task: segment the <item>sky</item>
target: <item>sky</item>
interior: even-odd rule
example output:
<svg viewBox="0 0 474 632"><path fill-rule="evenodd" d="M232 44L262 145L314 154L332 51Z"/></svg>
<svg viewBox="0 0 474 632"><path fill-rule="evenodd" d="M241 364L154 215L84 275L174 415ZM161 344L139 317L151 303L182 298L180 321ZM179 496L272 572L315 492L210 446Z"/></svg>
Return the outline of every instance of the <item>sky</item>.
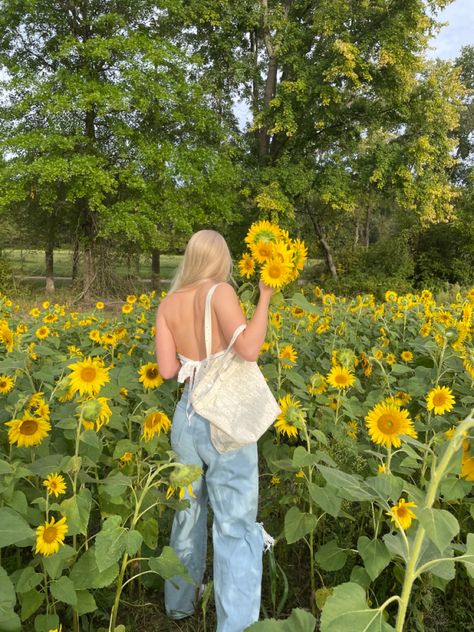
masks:
<svg viewBox="0 0 474 632"><path fill-rule="evenodd" d="M437 36L430 43L433 49L427 52L428 57L438 57L444 59L453 59L457 57L463 45L474 45L474 0L455 0L437 15L437 21L448 22L446 26L442 27Z"/></svg>

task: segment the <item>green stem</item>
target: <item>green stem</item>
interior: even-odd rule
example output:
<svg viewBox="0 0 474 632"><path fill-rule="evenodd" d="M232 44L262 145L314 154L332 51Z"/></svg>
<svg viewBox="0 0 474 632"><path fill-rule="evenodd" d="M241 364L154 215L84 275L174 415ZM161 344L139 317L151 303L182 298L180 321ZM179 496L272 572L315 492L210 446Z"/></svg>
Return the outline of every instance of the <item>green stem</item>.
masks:
<svg viewBox="0 0 474 632"><path fill-rule="evenodd" d="M403 629L412 588L414 582L419 574L419 570L417 566L425 536L425 531L423 527L419 525L410 553L405 573L396 625L396 632L403 632ZM473 412L459 425L450 441L438 466L433 472L432 477L427 492L424 508L431 508L436 498L437 491L445 472L454 453L460 448L465 432L474 426L474 421Z"/></svg>
<svg viewBox="0 0 474 632"><path fill-rule="evenodd" d="M117 617L121 594L123 586L123 580L127 564L128 558L128 553L125 553L122 562L117 583L117 587L109 625L109 632L113 632L115 630Z"/></svg>

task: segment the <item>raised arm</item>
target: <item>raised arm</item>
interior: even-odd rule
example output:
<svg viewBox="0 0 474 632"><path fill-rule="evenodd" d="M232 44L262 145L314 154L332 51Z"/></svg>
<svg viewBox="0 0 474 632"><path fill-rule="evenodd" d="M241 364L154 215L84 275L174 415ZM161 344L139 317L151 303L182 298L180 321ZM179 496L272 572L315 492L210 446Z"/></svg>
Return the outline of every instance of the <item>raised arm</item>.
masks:
<svg viewBox="0 0 474 632"><path fill-rule="evenodd" d="M173 378L178 374L181 365L176 354L176 345L172 334L168 326L165 318L163 314L162 304L161 303L157 311L155 330L155 348L159 372L164 379L169 379Z"/></svg>
<svg viewBox="0 0 474 632"><path fill-rule="evenodd" d="M247 323L247 327L238 337L234 345L235 350L244 360L253 361L257 359L266 335L268 320L268 309L273 289L260 282L260 296L252 319ZM226 339L230 341L232 335L239 325L246 323L240 306L238 297L234 289L228 284L220 284L216 290L213 299L215 311L221 328Z"/></svg>

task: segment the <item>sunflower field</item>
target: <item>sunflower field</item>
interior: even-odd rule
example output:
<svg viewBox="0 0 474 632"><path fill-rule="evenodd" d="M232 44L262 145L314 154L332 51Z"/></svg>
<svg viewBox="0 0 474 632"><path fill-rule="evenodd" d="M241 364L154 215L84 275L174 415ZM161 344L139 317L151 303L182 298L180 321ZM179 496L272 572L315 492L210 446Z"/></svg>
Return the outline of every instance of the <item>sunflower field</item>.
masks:
<svg viewBox="0 0 474 632"><path fill-rule="evenodd" d="M290 617L295 629L337 632L424 630L429 594L445 594L454 583L458 592L471 592L474 579L474 415L474 355L473 338L474 287L445 306L437 303L430 291L399 296L388 289L382 302L367 294L344 299L315 287L295 288L294 283L272 297L268 335L258 363L281 404L282 413L261 441L261 519L277 543L265 556L263 614L273 618L253 625L251 630L282 630L280 618ZM146 591L160 587L162 579L180 575L193 581L167 542L173 510L186 506L200 468L176 464L169 443L170 420L181 391L175 381L162 381L154 357L155 313L159 298L151 294L127 297L118 316L107 315L101 302L87 312L72 311L64 305L45 302L26 312L4 295L0 296L0 631L123 631L126 615L124 602L144 602ZM258 291L248 280L240 287L241 306L250 318ZM252 279L248 254L242 275ZM261 273L279 280L281 268ZM469 630L469 620L455 627L442 629Z"/></svg>

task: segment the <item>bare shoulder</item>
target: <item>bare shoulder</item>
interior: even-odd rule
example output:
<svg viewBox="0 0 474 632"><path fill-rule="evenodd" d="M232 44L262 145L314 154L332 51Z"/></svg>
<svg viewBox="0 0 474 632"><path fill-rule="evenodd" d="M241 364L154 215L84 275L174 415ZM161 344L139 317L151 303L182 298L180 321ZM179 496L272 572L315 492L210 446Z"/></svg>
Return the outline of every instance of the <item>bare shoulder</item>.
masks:
<svg viewBox="0 0 474 632"><path fill-rule="evenodd" d="M227 282L221 282L217 287L215 291L215 297L219 300L224 300L222 301L228 300L231 298L237 298L237 294L235 290L231 284Z"/></svg>
<svg viewBox="0 0 474 632"><path fill-rule="evenodd" d="M167 294L166 296L161 299L159 304L158 307L157 314L161 316L165 316L168 312L170 308L170 307L174 301L174 297L173 294Z"/></svg>

